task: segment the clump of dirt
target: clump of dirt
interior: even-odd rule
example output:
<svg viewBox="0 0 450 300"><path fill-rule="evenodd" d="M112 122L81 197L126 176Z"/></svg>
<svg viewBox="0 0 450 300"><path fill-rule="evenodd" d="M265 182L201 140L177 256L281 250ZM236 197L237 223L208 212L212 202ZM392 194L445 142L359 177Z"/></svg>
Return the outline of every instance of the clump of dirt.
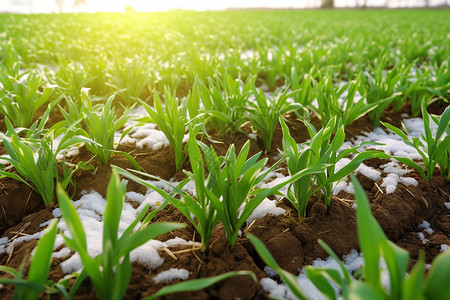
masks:
<svg viewBox="0 0 450 300"><path fill-rule="evenodd" d="M91 160L91 164L95 166L95 170L81 170L73 175L76 183L76 195L80 196L83 191L90 191L93 189L105 197L107 187L112 170L110 165L116 165L125 169L135 169L127 158L120 154L112 154L107 165L100 165L97 160L87 148L84 146L80 148L80 153L70 162L74 163ZM165 147L159 150L145 149L136 148L135 145L121 144L116 150L126 152L132 156L144 172L161 178L167 180L173 177L175 173L174 150L170 147ZM145 193L145 188L129 180L128 189L138 192Z"/></svg>
<svg viewBox="0 0 450 300"><path fill-rule="evenodd" d="M44 203L41 197L33 190L30 187L23 183L13 179L4 177L1 181L0 186L0 234L3 234L8 228L12 227L21 222L24 217L32 213L40 210L44 208Z"/></svg>

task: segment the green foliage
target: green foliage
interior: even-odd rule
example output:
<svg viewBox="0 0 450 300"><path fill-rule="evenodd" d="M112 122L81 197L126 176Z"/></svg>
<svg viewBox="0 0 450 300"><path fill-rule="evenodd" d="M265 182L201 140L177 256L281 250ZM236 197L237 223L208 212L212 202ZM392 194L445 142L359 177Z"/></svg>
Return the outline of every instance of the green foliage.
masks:
<svg viewBox="0 0 450 300"><path fill-rule="evenodd" d="M84 167L85 163L81 162L76 166L71 166L67 169L68 164L62 163L64 170L62 179L58 174L58 162L57 157L59 153L72 146L85 142L90 142L86 138L76 135L75 130L77 123L74 123L66 129L64 120L54 125L45 133L43 127L48 118L49 110L47 110L40 125L36 121L27 133L27 137L22 138L7 118L5 119L8 130L7 134L0 134L7 153L10 156L1 158L10 163L10 166L0 170L0 175L20 181L33 189L40 194L45 204L48 205L53 202L55 187L55 180L60 182L65 189L71 181L73 173L78 167ZM12 171L10 167L14 167L18 174Z"/></svg>
<svg viewBox="0 0 450 300"><path fill-rule="evenodd" d="M369 202L362 187L356 179L352 176L352 182L355 188L355 196L357 203L357 213L358 235L365 263L362 271L363 277L359 279L353 278L335 253L321 239L319 242L329 255L339 262L341 273L335 269L306 266L306 275L325 297L336 300L339 296L345 299L448 299L450 294L446 284L450 279L450 252L446 251L435 258L432 264L432 268L428 275L425 275L424 258L423 252L420 256L419 260L408 275L409 252L401 248L387 239L383 231L371 213ZM263 243L254 236L249 234L247 236L264 262L278 273L291 292L299 299L307 299L295 276L281 269ZM384 288L381 282L381 275L380 262L382 257L386 263L390 278L390 285L388 289ZM341 294L336 293L331 283L338 286Z"/></svg>
<svg viewBox="0 0 450 300"><path fill-rule="evenodd" d="M65 299L70 299L66 289L68 282L67 278L56 283L48 280L49 271L51 267L53 248L57 232L57 225L58 221L55 218L42 233L42 236L37 245L28 270L27 278L25 279L24 269L26 260L24 260L20 267L19 272L9 267L4 266L0 266L0 271L4 272L12 276L14 278L0 278L0 284L13 284L15 287L15 293L13 299L38 299L39 293L44 292L48 294L59 293L63 295Z"/></svg>
<svg viewBox="0 0 450 300"><path fill-rule="evenodd" d="M113 88L113 92L117 93L124 102L125 104L130 105L136 103L136 98L140 97L148 82L148 68L145 62L139 56L135 56L132 58L123 59L118 56L109 67L107 75L109 79L108 85Z"/></svg>
<svg viewBox="0 0 450 300"><path fill-rule="evenodd" d="M109 97L106 103L93 106L92 103L91 98L85 94L83 106L80 111L85 129L79 128L78 132L90 140L90 142L86 143L87 148L98 158L99 162L103 165L107 164L112 153L115 152L114 139L115 133L125 125L125 124L130 118L129 114L134 107L134 105L125 110L119 118L116 116L115 109L112 105L115 96L113 95ZM69 117L76 118L77 114L75 106ZM122 138L128 133L131 128L122 132ZM134 161L130 156L125 154L126 158L134 162ZM120 154L125 155L121 151Z"/></svg>
<svg viewBox="0 0 450 300"><path fill-rule="evenodd" d="M240 80L234 80L226 71L224 74L209 81L209 88L199 80L201 79L196 78L189 100L189 111L191 118L197 117L203 118L204 122L212 124L222 137L229 131L234 135L245 121L244 115L251 92L251 88L254 84L254 77L249 77L244 83ZM204 108L200 109L200 101Z"/></svg>
<svg viewBox="0 0 450 300"><path fill-rule="evenodd" d="M407 133L387 123L382 123L383 125L396 134L408 145L415 148L422 158L425 168L423 168L411 159L395 157L399 161L416 169L426 180L430 181L432 177L436 165L439 165L441 173L445 182L450 181L450 134L450 107L447 107L440 118L432 116L427 112L425 99L423 100L421 109L424 123L424 134L421 134L421 138L417 137L411 137L407 136ZM431 128L431 120L438 125L437 131L433 135Z"/></svg>
<svg viewBox="0 0 450 300"><path fill-rule="evenodd" d="M361 79L361 73L354 81L347 83L340 87L334 87L331 76L328 73L314 88L314 94L317 95L317 105L315 106L311 103L310 107L317 113L321 120L322 126L325 126L334 116L341 120L342 124L346 127L358 119L364 116L369 112L375 109L380 105L384 104L385 100L370 103L366 103L365 95L357 100L355 98L357 92L359 88Z"/></svg>
<svg viewBox="0 0 450 300"><path fill-rule="evenodd" d="M236 156L235 146L231 145L224 157L218 157L213 148L209 148L204 144L195 140L195 135L191 133L189 143L189 154L192 172L185 172L189 177L175 186L164 180L177 193L182 197L182 201L170 194L133 174L116 166L112 167L122 175L156 191L181 212L192 224L201 237L203 250L208 251L211 235L217 223L221 221L227 234L227 238L231 247L235 244L239 230L257 206L267 197L277 193L279 189L303 176L323 172L325 165L315 165L300 171L284 181L271 188L265 189L254 189L277 164L266 170L262 171L268 159L257 160L262 153L258 153L247 159L250 145L248 141ZM183 191L183 187L190 180L195 181L195 196ZM161 179L142 172L134 172L139 175L161 180ZM207 175L206 177L202 153L205 155Z"/></svg>
<svg viewBox="0 0 450 300"><path fill-rule="evenodd" d="M71 233L71 237L64 236L65 243L71 249L75 251L79 254L83 264L83 271L79 278L83 280L86 275L91 279L98 296L101 299L122 299L131 278L131 271L130 252L134 249L140 246L149 240L175 229L186 227L182 224L172 223L157 223L139 227L137 231L133 232L136 226L144 217L149 207L147 205L119 238L118 233L118 228L123 205L123 201L126 191L126 181L121 181L117 172L113 170L107 191L107 202L104 215L104 222L102 246L103 252L98 256L94 258L88 254L87 249L86 235L81 222L74 208L64 190L58 185L57 190L58 202L62 212L63 217Z"/></svg>
<svg viewBox="0 0 450 300"><path fill-rule="evenodd" d="M249 106L247 110L247 118L251 123L254 129L259 132L259 135L262 140L265 151L270 151L272 146L272 141L273 135L281 117L285 114L291 111L302 109L301 104L290 102L287 100L299 91L289 92L288 88L286 88L281 92L279 91L274 93L274 95L268 98L262 89L257 89L253 86L252 88L253 94L256 97L254 101L249 100L248 104Z"/></svg>
<svg viewBox="0 0 450 300"><path fill-rule="evenodd" d="M313 194L319 193L319 199L323 195L326 206L330 207L334 183L339 181L357 169L360 164L366 159L376 157L390 157L382 152L367 150L359 154L356 147L340 151L345 139L344 127L334 116L321 130L317 131L313 125L307 121L304 121L310 136L310 141L302 144L297 144L295 140L290 136L289 129L284 121L280 120L282 126L283 136L283 148L282 153L286 158L289 174L292 175L309 168L319 165L327 166L323 172L311 174L307 174L290 184L287 196L287 198L298 211L299 218L306 216L306 209L308 201ZM357 155L344 167L338 171L335 170L335 166L338 161L352 153L357 153Z"/></svg>
<svg viewBox="0 0 450 300"><path fill-rule="evenodd" d="M66 59L61 58L58 64L60 69L55 72L53 72L47 69L46 72L48 78L51 83L57 86L66 97L70 97L79 107L81 103L82 89L86 87L88 83L95 78L89 77L87 73L82 64L75 62L71 62L64 60Z"/></svg>
<svg viewBox="0 0 450 300"><path fill-rule="evenodd" d="M186 150L186 146L183 146L183 141L187 128L189 122L187 113L188 109L188 98L183 98L179 104L175 92L172 93L167 86L164 91L164 106L162 103L161 99L156 90L155 89L153 99L154 103L153 107L143 101L139 101L145 108L151 119L165 135L175 152L175 163L177 172L180 171L187 157Z"/></svg>
<svg viewBox="0 0 450 300"><path fill-rule="evenodd" d="M435 64L431 66L425 64L420 67L415 69L416 76L412 77L412 82L409 86L403 93L404 94L403 99L409 99L411 106L411 112L414 117L418 116L421 111L422 100L426 101L426 106L436 101L441 101L448 102L448 94L450 90L450 71L449 62L445 61L439 66Z"/></svg>
<svg viewBox="0 0 450 300"><path fill-rule="evenodd" d="M12 123L15 127L26 127L30 126L39 108L50 101L52 106L56 105L60 98L56 100L52 99L53 88L45 87L43 91L39 91L44 82L41 77L34 73L24 74L19 78L14 77L0 70L0 114L9 118Z"/></svg>
<svg viewBox="0 0 450 300"><path fill-rule="evenodd" d="M306 74L301 77L294 65L291 69L290 76L286 76L286 79L290 87L295 91L299 90L299 92L294 94L293 97L295 102L300 104L304 107L307 107L313 102L316 95L316 89L313 88L316 83L314 79L310 74Z"/></svg>
<svg viewBox="0 0 450 300"><path fill-rule="evenodd" d="M366 94L366 98L369 105L376 103L376 108L369 112L369 117L375 126L379 126L380 119L383 112L391 103L401 99L402 92L405 88L401 87L401 83L405 83L413 63L407 65L404 61L396 64L390 69L388 54L384 53L376 60L374 66L369 66L370 71L363 71L362 84L361 88L362 94Z"/></svg>
<svg viewBox="0 0 450 300"><path fill-rule="evenodd" d="M206 180L197 177L204 175L203 158L196 142L192 140L190 143L190 150L189 154L192 168L192 173L187 173L190 179L196 181L196 189L197 195L202 194L214 208L218 218L222 223L226 232L227 237L231 247L235 244L240 228L253 211L264 199L267 195L267 191L254 188L274 167L262 172L267 162L267 158L259 160L261 152L254 155L247 159L250 148L250 141L246 142L239 153L236 156L235 146L231 145L224 157L218 157L213 147L209 148L204 144L198 141L198 143L205 157L206 166L209 173ZM277 190L272 189L272 192Z"/></svg>

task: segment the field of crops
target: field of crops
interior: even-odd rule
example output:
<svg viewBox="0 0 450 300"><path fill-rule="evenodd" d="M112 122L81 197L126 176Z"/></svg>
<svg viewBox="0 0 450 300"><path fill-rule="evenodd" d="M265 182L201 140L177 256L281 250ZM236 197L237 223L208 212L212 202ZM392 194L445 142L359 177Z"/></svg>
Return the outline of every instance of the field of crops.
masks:
<svg viewBox="0 0 450 300"><path fill-rule="evenodd" d="M450 134L450 10L285 11L173 12L161 13L26 15L0 14L0 299L8 299L110 299L271 299L450 299Z"/></svg>

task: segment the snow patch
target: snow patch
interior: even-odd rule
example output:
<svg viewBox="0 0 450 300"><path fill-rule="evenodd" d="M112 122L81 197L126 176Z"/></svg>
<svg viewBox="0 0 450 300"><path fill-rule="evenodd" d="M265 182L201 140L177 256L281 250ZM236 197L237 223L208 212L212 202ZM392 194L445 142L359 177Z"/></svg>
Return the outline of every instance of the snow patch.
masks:
<svg viewBox="0 0 450 300"><path fill-rule="evenodd" d="M271 215L276 216L285 214L286 212L284 209L276 206L276 200L271 200L267 198L265 198L256 208L249 217L246 221L247 225L251 224L255 219L259 219L264 217L268 215Z"/></svg>
<svg viewBox="0 0 450 300"><path fill-rule="evenodd" d="M271 297L285 298L290 299L297 299L288 289L285 284L280 284L270 278L263 278L260 282L266 292L270 293ZM306 296L311 299L326 299L308 278L305 272L305 268L303 268L297 278L299 284ZM343 261L346 268L351 272L353 272L361 268L364 262L362 255L353 249L349 255L345 256ZM330 256L327 260L318 259L313 262L311 266L327 268L332 268L341 272L340 264L332 258ZM332 285L336 292L340 291L337 286ZM383 267L382 263L380 266Z"/></svg>
<svg viewBox="0 0 450 300"><path fill-rule="evenodd" d="M70 255L71 251L68 247L66 247L62 248L62 249L58 251L53 253L52 256L54 258L62 258L66 257Z"/></svg>
<svg viewBox="0 0 450 300"><path fill-rule="evenodd" d="M425 238L425 237L424 233L420 232L418 234L419 238L421 241L424 246L429 240Z"/></svg>
<svg viewBox="0 0 450 300"><path fill-rule="evenodd" d="M418 227L421 231L422 230L431 235L433 233L433 229L431 229L430 224L430 223L425 220L423 220L421 224L418 225Z"/></svg>
<svg viewBox="0 0 450 300"><path fill-rule="evenodd" d="M176 279L187 280L189 276L189 272L185 269L172 268L170 269L162 272L157 275L153 278L154 281L158 283L164 283L166 284L171 282Z"/></svg>

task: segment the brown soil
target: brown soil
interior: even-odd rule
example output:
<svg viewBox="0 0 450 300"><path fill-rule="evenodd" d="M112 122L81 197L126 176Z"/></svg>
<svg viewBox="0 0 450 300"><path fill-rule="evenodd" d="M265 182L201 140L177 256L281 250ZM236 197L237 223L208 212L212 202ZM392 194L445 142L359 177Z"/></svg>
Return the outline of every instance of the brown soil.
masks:
<svg viewBox="0 0 450 300"><path fill-rule="evenodd" d="M283 216L270 216L257 220L242 232L251 232L261 239L283 268L295 274L300 268L318 258L327 258L326 252L317 243L318 238L322 239L340 256L347 254L353 249L359 249L357 235L355 211L352 207L354 196L342 193L334 198L328 210L323 203L313 198L308 205L307 218L299 219L297 213L285 199L278 204L287 211ZM389 238L397 244L411 252L411 266L417 259L421 249L426 250L426 263L430 262L440 252L440 244L450 244L450 215L443 202L450 201L450 185L444 183L437 171L431 181L427 182L415 171L407 175L418 180L419 185L406 187L400 183L393 195L377 189L381 182L374 182L361 175L357 175L369 197L373 213ZM252 270L260 280L264 276L264 264L246 237L239 238L234 248L229 247L223 229L219 224L213 233L209 254L190 246L178 247L171 250L177 259L172 258L165 252L160 252L165 261L163 265L151 271L138 264L133 265L132 279L124 299L138 299L153 294L164 285L153 283L154 275L171 268L183 268L190 272L189 279L213 276L235 270ZM50 207L44 208L41 198L23 184L4 178L0 182L0 203L3 211L0 216L3 235L11 238L16 235L32 234L41 230L39 224L52 218ZM163 299L268 299L259 282L254 282L248 277L237 277L219 283L202 291L172 295ZM168 147L160 150L136 149L134 145L123 145L117 149L131 154L146 172L167 179L180 174L175 172L173 151ZM94 175L91 171L80 171L75 176L77 185L75 198L79 198L80 191L94 189L104 196L112 164L131 169L131 164L121 155L113 155L108 166L99 166L94 157L91 162L97 169ZM17 269L22 261L36 245L36 240L14 245L13 254L0 254L0 263ZM232 142L239 150L247 140L252 128L245 127L243 132L223 137L212 136L223 143L213 144L218 154L223 155ZM153 221L187 222L183 215L170 205L157 215ZM189 240L200 240L192 226L163 235L159 239L164 241L176 236ZM290 130L296 140L300 142L309 138L301 122L289 117ZM425 235L430 241L423 245L417 234L417 225L426 219L435 232L430 236ZM75 299L96 299L95 290L87 279L77 292ZM273 138L274 145L269 153L263 153L272 160L281 146L281 129L277 128ZM50 279L59 281L64 275L59 265L62 259L54 259ZM347 130L347 134L353 137L366 129L367 123L362 120ZM9 285L0 290L0 299L11 299L15 288ZM82 147L80 155L73 159L74 163L91 159L93 155L86 149ZM251 154L262 150L260 140L251 140ZM386 163L385 160L371 159L365 163L374 168ZM143 193L146 189L130 181L127 189ZM51 299L60 299L57 295ZM392 114L391 120L396 120Z"/></svg>
<svg viewBox="0 0 450 300"><path fill-rule="evenodd" d="M340 256L347 254L353 249L359 249L358 244L355 211L343 198L351 200L352 195L341 195L334 199L328 211L324 204L313 199L309 205L308 218L299 221L296 213L285 200L279 204L288 212L283 216L270 216L257 220L243 232L250 232L262 240L283 268L293 273L297 273L298 269L318 258L327 258L326 254L318 244L316 239L321 238ZM443 203L449 200L450 186L443 183L438 173L429 184L415 172L410 175L420 182L417 187L406 187L400 184L394 194L378 193L374 182L371 187L366 182L365 187L369 192L373 213L389 238L411 252L412 262L416 260L420 249L426 249L426 262L430 264L432 260L440 251L440 244L450 244L450 216ZM245 237L239 238L235 247L230 249L222 227L218 226L213 234L210 251L206 254L190 246L171 249L177 258L176 260L165 253L161 253L166 262L153 272L138 264L134 265L132 280L127 292L126 299L138 299L156 292L162 285L153 283L153 277L160 272L172 268L183 268L190 272L190 278L198 278L211 276L234 270L252 270L259 279L266 276L263 271L264 265L252 246ZM225 281L203 291L165 297L171 299L264 299L268 297L259 285L246 276ZM16 226L8 229L4 236L12 237L20 231L24 234L31 234L41 230L39 224L52 217L49 209L43 209L24 218L22 222ZM15 245L13 254L10 259L6 254L0 256L0 263L17 268L25 255L35 247L36 241ZM417 226L423 220L428 220L435 232L430 238L430 243L423 245L417 234ZM165 221L186 222L185 218L172 206L156 216L155 221ZM187 240L196 240L193 227L189 226L160 237L163 241L178 236ZM87 281L79 290L75 299L95 299L95 292ZM57 280L63 276L58 260L54 260L52 267L51 279ZM0 291L2 298L10 298L14 289L9 287Z"/></svg>

